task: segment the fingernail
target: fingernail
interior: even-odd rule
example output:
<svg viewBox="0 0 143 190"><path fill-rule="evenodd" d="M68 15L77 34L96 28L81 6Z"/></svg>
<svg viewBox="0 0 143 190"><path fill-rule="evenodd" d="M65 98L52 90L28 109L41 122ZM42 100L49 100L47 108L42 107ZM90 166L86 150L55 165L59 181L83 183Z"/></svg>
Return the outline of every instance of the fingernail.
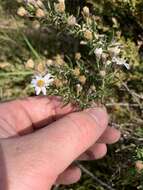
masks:
<svg viewBox="0 0 143 190"><path fill-rule="evenodd" d="M108 115L105 107L100 107L96 108L91 108L85 111L93 117L91 118L94 118L97 124L101 127L105 127L106 126L107 128L108 122Z"/></svg>

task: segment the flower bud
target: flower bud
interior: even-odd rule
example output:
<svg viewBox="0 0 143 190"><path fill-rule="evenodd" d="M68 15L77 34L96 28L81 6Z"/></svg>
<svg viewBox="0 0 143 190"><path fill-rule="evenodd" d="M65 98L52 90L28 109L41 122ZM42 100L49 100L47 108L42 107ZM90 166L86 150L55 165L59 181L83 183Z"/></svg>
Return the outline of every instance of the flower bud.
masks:
<svg viewBox="0 0 143 190"><path fill-rule="evenodd" d="M53 60L51 59L47 59L46 64L47 66L51 66L53 64Z"/></svg>
<svg viewBox="0 0 143 190"><path fill-rule="evenodd" d="M17 14L22 17L26 16L27 14L27 10L23 7L21 7L17 10Z"/></svg>
<svg viewBox="0 0 143 190"><path fill-rule="evenodd" d="M59 88L63 86L63 84L62 80L58 79L56 79L55 78L54 83L57 88Z"/></svg>
<svg viewBox="0 0 143 190"><path fill-rule="evenodd" d="M105 77L106 75L106 71L105 70L101 70L100 73L100 74L101 77Z"/></svg>
<svg viewBox="0 0 143 190"><path fill-rule="evenodd" d="M78 53L75 53L75 58L77 61L81 59L81 55L80 52L76 52Z"/></svg>
<svg viewBox="0 0 143 190"><path fill-rule="evenodd" d="M84 17L89 17L90 16L90 12L88 7L86 5L84 8L83 6L83 10L82 13Z"/></svg>
<svg viewBox="0 0 143 190"><path fill-rule="evenodd" d="M34 20L32 23L32 25L33 29L38 30L40 27L40 22L38 20Z"/></svg>
<svg viewBox="0 0 143 190"><path fill-rule="evenodd" d="M139 160L137 162L136 160L135 166L138 172L143 171L143 161Z"/></svg>
<svg viewBox="0 0 143 190"><path fill-rule="evenodd" d="M103 62L105 63L108 57L108 54L106 53L102 53L102 56L101 54Z"/></svg>
<svg viewBox="0 0 143 190"><path fill-rule="evenodd" d="M29 69L33 69L35 65L34 61L32 60L34 59L30 59L26 62L25 67Z"/></svg>
<svg viewBox="0 0 143 190"><path fill-rule="evenodd" d="M91 31L90 30L86 30L85 32L84 30L84 38L87 40L91 41L93 39L93 35Z"/></svg>
<svg viewBox="0 0 143 190"><path fill-rule="evenodd" d="M68 17L67 22L69 26L74 26L76 23L76 17L75 17L72 15Z"/></svg>
<svg viewBox="0 0 143 190"><path fill-rule="evenodd" d="M92 91L96 91L96 89L95 85L91 85L90 88Z"/></svg>
<svg viewBox="0 0 143 190"><path fill-rule="evenodd" d="M119 47L117 45L116 47L112 47L108 48L109 54L113 57L119 55L120 51L121 51Z"/></svg>
<svg viewBox="0 0 143 190"><path fill-rule="evenodd" d="M87 83L86 82L86 77L84 75L80 75L82 76L79 76L79 81L83 84Z"/></svg>
<svg viewBox="0 0 143 190"><path fill-rule="evenodd" d="M55 56L54 60L56 65L59 65L60 66L64 64L65 63L64 60L61 55L57 54L59 55Z"/></svg>
<svg viewBox="0 0 143 190"><path fill-rule="evenodd" d="M73 73L75 76L79 76L80 74L80 70L77 66L73 71Z"/></svg>
<svg viewBox="0 0 143 190"><path fill-rule="evenodd" d="M43 2L41 0L37 0L36 4L38 5L36 6L43 7Z"/></svg>
<svg viewBox="0 0 143 190"><path fill-rule="evenodd" d="M36 17L41 18L45 16L45 13L43 9L39 8L38 8L36 12Z"/></svg>
<svg viewBox="0 0 143 190"><path fill-rule="evenodd" d="M59 0L59 3L55 3L54 5L55 11L61 13L65 12L65 4L64 0Z"/></svg>

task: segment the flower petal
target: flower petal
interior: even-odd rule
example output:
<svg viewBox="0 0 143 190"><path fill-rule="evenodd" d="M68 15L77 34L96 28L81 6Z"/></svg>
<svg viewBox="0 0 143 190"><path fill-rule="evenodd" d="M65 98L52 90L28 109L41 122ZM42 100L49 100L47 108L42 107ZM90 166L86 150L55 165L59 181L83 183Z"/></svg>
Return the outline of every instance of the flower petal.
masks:
<svg viewBox="0 0 143 190"><path fill-rule="evenodd" d="M49 81L45 84L49 86L54 80L55 79L49 79Z"/></svg>
<svg viewBox="0 0 143 190"><path fill-rule="evenodd" d="M44 77L45 82L46 82L52 77L51 74L46 74Z"/></svg>
<svg viewBox="0 0 143 190"><path fill-rule="evenodd" d="M48 74L44 76L44 80L47 87L50 83L54 82L52 81L54 80L52 75L50 74Z"/></svg>
<svg viewBox="0 0 143 190"><path fill-rule="evenodd" d="M40 75L35 75L36 80L38 80L42 79L42 76Z"/></svg>
<svg viewBox="0 0 143 190"><path fill-rule="evenodd" d="M36 79L32 79L31 83L33 86L34 88L36 86L37 80Z"/></svg>
<svg viewBox="0 0 143 190"><path fill-rule="evenodd" d="M36 96L37 95L39 95L41 91L41 88L39 87L35 87Z"/></svg>
<svg viewBox="0 0 143 190"><path fill-rule="evenodd" d="M130 65L128 63L124 63L124 66L129 70L130 69Z"/></svg>
<svg viewBox="0 0 143 190"><path fill-rule="evenodd" d="M44 96L45 94L46 96L46 88L44 87L42 87L41 90Z"/></svg>

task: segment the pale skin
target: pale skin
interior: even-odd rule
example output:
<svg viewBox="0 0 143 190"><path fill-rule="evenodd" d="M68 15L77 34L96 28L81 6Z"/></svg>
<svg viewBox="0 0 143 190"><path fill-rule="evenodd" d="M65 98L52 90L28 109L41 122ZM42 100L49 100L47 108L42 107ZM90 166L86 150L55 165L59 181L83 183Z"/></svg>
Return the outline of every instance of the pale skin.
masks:
<svg viewBox="0 0 143 190"><path fill-rule="evenodd" d="M62 184L69 184L77 182L81 176L81 172L79 168L72 163L76 160L92 160L101 158L107 154L107 144L111 144L117 142L120 137L120 132L113 128L108 127L108 114L104 107L97 107L82 111L77 111L77 108L71 104L64 106L60 97L34 97L21 100L17 100L0 104L0 190L50 190L55 183Z"/></svg>

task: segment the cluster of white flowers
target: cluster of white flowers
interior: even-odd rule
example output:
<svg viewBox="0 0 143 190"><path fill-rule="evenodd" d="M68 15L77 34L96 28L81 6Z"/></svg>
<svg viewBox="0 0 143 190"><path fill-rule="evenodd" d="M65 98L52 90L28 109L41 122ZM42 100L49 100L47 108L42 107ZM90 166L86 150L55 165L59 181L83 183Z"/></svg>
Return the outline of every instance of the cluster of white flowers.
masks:
<svg viewBox="0 0 143 190"><path fill-rule="evenodd" d="M130 68L129 63L128 65L127 60L124 60L126 59L120 57L119 55L121 50L119 47L120 46L114 46L116 47L112 47L108 49L108 51L111 57L111 60L108 60L106 61L108 66L110 63L118 64L116 65L124 66L129 70ZM96 54L97 59L100 59L101 57L104 53L103 53L104 51L102 47L98 48L96 48L94 52L95 56Z"/></svg>
<svg viewBox="0 0 143 190"><path fill-rule="evenodd" d="M99 34L98 29L96 31L95 26L93 30L93 22L97 22L94 20L90 19L90 13L89 8L85 7L84 7L82 12L83 16L87 18L89 20L87 20L81 25L77 25L78 27L78 33L82 34L84 39L83 38L80 42L81 45L88 45L91 47L91 51L94 53L97 59L97 60L101 60L101 57L103 62L103 63L107 63L107 65L111 64L112 63L117 65L124 66L128 69L130 69L130 67L127 61L127 60L122 57L122 52L121 50L123 49L122 45L114 40L109 43L111 44L108 44L106 35L104 34ZM92 51L93 48L94 51Z"/></svg>

